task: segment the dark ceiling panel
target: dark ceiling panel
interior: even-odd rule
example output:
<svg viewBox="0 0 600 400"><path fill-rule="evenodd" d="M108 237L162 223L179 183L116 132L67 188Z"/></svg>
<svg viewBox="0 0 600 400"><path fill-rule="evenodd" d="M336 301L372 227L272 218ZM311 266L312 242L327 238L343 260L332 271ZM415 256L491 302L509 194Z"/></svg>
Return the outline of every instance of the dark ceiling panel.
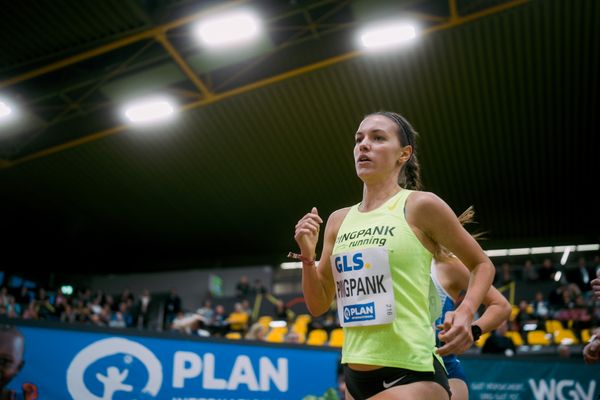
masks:
<svg viewBox="0 0 600 400"><path fill-rule="evenodd" d="M599 171L597 159L598 61L600 8L595 0L571 2L551 0L534 1L466 23L426 35L413 45L396 53L354 57L319 68L301 68L347 51L345 41L336 50L332 44L351 29L322 36L313 35L276 53L222 90L242 88L241 93L185 110L176 123L147 130L131 129L0 170L0 185L7 194L2 203L12 211L5 230L12 258L22 263L45 254L62 257L66 264L112 264L116 255L145 267L160 259L200 259L204 265L234 265L282 262L287 251L294 250L293 227L299 217L316 205L325 218L334 210L360 201L361 185L353 170L353 134L365 113L385 109L402 112L420 133L419 154L425 187L444 198L457 213L474 204L477 212L475 230L487 231L484 248L591 243L600 241L600 216L590 190ZM35 146L23 147L14 160L38 150L117 125L111 103L95 112L85 113L40 134ZM88 43L113 30L114 38L142 23L140 13L126 10L112 11L98 9L98 26L75 27L73 35ZM247 64L239 63L202 76L208 87ZM247 91L242 86L295 69L300 70ZM478 11L483 2L459 2L460 12ZM55 48L74 45L52 36ZM323 2L325 7L345 9L343 2ZM406 2L413 8L432 6L432 2ZM193 91L191 87L171 87L172 94ZM297 9L315 2L301 2ZM507 4L496 0L488 5ZM30 246L41 250L28 253Z"/></svg>
<svg viewBox="0 0 600 400"><path fill-rule="evenodd" d="M3 78L8 70L27 66L29 68L40 63L53 61L58 57L64 57L114 39L126 33L131 33L141 29L147 25L147 21L141 16L135 0L106 0L101 2L85 0L83 1L64 1L42 2L33 1L21 2L9 2L3 4L2 33L0 33L0 41L4 44L0 48L0 57L2 64L1 71Z"/></svg>

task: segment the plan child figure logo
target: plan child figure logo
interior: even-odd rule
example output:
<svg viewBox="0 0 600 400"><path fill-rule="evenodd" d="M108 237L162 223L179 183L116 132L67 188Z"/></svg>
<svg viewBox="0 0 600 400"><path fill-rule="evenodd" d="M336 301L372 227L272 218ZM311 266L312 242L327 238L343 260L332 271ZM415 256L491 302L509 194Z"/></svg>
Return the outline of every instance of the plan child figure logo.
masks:
<svg viewBox="0 0 600 400"><path fill-rule="evenodd" d="M108 367L107 370L107 375L105 376L100 373L97 373L96 376L99 381L103 383L104 387L104 393L101 400L112 400L113 394L118 391L133 392L133 386L123 383L127 377L129 373L129 369L125 369L121 373L117 367Z"/></svg>

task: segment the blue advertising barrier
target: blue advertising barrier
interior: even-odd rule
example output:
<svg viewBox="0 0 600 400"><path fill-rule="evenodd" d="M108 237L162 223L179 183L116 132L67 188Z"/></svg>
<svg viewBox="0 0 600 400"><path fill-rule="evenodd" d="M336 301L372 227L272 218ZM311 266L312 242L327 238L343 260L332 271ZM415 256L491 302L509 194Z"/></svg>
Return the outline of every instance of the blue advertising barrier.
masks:
<svg viewBox="0 0 600 400"><path fill-rule="evenodd" d="M340 355L338 350L279 345L257 345L250 342L203 339L192 339L138 335L133 331L60 329L63 325L39 326L18 324L17 328L25 338L25 366L8 387L20 394L24 385L37 388L37 398L41 400L130 400L134 399L215 400L317 399L324 396L330 398L337 385L337 367Z"/></svg>
<svg viewBox="0 0 600 400"><path fill-rule="evenodd" d="M501 358L463 358L461 362L470 381L469 388L471 400L595 400L600 398L600 364L586 365L580 357L572 360L553 358L546 360L532 360Z"/></svg>
<svg viewBox="0 0 600 400"><path fill-rule="evenodd" d="M81 328L72 325L0 320L0 323L17 323L17 328L25 337L25 366L8 387L18 393L17 399L62 400L136 400L149 399L172 400L270 400L274 399L313 400L336 400L337 370L340 354L336 348L260 344L250 342L192 338L180 336L146 334L128 330ZM570 359L548 358L533 359L520 357L462 356L462 363L470 380L470 400L600 400L600 364L584 365L582 358ZM3 350L9 349L11 344L1 343Z"/></svg>

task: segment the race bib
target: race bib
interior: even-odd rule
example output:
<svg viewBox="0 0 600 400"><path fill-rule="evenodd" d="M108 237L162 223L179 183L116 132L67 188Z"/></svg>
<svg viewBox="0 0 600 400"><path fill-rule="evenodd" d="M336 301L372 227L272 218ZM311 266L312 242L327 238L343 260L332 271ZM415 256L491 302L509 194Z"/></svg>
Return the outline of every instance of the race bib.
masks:
<svg viewBox="0 0 600 400"><path fill-rule="evenodd" d="M331 263L335 282L338 313L340 324L344 327L377 325L393 323L395 316L394 297L388 252L385 247L376 247L336 254L331 256Z"/></svg>

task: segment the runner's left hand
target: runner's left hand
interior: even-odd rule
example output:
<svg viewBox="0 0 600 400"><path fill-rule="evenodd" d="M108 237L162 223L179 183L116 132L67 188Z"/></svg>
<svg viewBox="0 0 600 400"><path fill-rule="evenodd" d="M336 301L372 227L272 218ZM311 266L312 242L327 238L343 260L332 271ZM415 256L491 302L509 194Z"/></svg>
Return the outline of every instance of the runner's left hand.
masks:
<svg viewBox="0 0 600 400"><path fill-rule="evenodd" d="M440 356L445 356L451 354L461 354L470 348L473 344L473 337L471 331L471 325L473 318L468 312L462 312L458 309L455 311L447 312L443 323L440 328L443 330L438 334L439 339L445 344L436 350Z"/></svg>

